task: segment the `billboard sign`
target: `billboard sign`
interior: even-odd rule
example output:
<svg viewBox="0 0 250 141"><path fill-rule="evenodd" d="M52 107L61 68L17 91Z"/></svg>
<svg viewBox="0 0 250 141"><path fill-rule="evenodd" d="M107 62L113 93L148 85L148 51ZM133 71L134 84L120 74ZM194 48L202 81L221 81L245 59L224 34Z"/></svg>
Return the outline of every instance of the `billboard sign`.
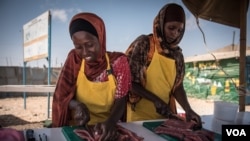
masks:
<svg viewBox="0 0 250 141"><path fill-rule="evenodd" d="M31 60L36 60L49 57L48 56L49 44L49 35L50 17L50 13L51 12L47 11L46 12L42 14L36 18L27 23L23 26L23 38L24 58L24 62L33 61Z"/></svg>

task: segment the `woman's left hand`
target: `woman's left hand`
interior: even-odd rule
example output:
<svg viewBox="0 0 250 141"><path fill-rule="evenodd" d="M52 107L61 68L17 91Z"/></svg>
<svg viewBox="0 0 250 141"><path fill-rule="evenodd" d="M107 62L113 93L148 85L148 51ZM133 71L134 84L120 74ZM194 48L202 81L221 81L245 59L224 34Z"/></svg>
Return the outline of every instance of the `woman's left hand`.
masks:
<svg viewBox="0 0 250 141"><path fill-rule="evenodd" d="M187 111L186 112L186 120L188 121L192 121L196 122L196 126L193 128L197 129L201 129L202 128L202 124L201 117L191 109Z"/></svg>
<svg viewBox="0 0 250 141"><path fill-rule="evenodd" d="M94 136L97 136L98 137L100 141L115 141L117 140L119 135L118 131L117 131L115 126L107 124L108 123L102 122L104 123L97 123L94 128Z"/></svg>

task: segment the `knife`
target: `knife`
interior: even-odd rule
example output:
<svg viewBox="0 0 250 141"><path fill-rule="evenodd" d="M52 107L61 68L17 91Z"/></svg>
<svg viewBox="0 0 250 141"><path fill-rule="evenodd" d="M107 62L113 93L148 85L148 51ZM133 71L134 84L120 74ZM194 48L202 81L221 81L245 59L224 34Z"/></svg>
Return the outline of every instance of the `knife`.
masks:
<svg viewBox="0 0 250 141"><path fill-rule="evenodd" d="M169 114L169 118L171 118L179 120L186 121L186 118L182 117L177 114L171 114L173 113Z"/></svg>

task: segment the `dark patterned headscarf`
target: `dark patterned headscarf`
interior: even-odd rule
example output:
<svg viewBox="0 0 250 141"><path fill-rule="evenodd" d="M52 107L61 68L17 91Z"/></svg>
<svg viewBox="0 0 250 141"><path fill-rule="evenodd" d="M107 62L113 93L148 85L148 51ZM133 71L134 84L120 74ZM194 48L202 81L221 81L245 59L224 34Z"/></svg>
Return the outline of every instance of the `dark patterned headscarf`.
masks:
<svg viewBox="0 0 250 141"><path fill-rule="evenodd" d="M152 59L155 47L156 47L158 52L164 56L174 59L176 63L177 76L176 77L175 87L179 86L182 82L184 77L185 71L184 64L184 60L181 48L178 45L182 38L184 33L184 29L182 33L174 42L170 43L169 43L165 40L164 33L164 26L165 22L175 21L182 22L184 23L184 27L185 28L185 15L184 11L181 6L178 5L174 3L170 3L172 4L168 4L164 5L157 15L154 20L153 25L153 34L139 36L137 39L133 41L127 50L126 53L130 61L131 73L132 77L132 81L139 83L141 83L144 87L146 80L146 69L149 65ZM175 46L175 48L171 48L171 46ZM174 87L173 90L175 89Z"/></svg>
<svg viewBox="0 0 250 141"><path fill-rule="evenodd" d="M170 49L170 45L178 45L178 44L181 40L183 36L185 29L185 15L184 11L182 7L174 3L170 4L168 4L163 7L162 8L159 12L157 16L155 17L153 25L154 25L153 30L154 35L156 35L155 40L159 40L158 41L163 49ZM171 44L169 43L165 40L164 31L164 27L165 23L169 22L173 22L171 21L175 21L184 23L184 28L182 34L172 43Z"/></svg>
<svg viewBox="0 0 250 141"><path fill-rule="evenodd" d="M153 25L153 34L145 35L140 36L132 42L126 51L126 55L128 56L131 70L131 77L133 82L139 83L143 86L145 86L147 80L146 79L147 68L151 62L156 47L158 53L164 56L174 59L176 64L176 77L174 86L172 89L172 94L176 88L182 84L185 72L184 59L181 48L178 45L182 38L184 33L184 29L181 35L173 42L169 43L165 40L164 33L164 23L172 21L176 21L184 23L184 28L185 28L185 15L184 11L181 6L173 3L166 5L161 9L156 17L155 17ZM136 104L141 98L140 96L132 91L130 91L129 96L129 101L131 104L133 110ZM175 99L171 97L169 102L172 112L176 113Z"/></svg>
<svg viewBox="0 0 250 141"><path fill-rule="evenodd" d="M178 45L182 38L185 30L185 15L184 11L182 7L174 3L173 3L165 5L158 13L154 20L153 32L153 36L157 49L159 53L171 58L175 60L176 62L176 66L177 74L176 78L175 87L179 85L183 80L185 72L184 63L184 59L181 48ZM171 21L175 21L184 23L184 28L182 33L181 34L174 42L170 43L167 42L164 35L164 24L167 22L173 22ZM171 46L175 46L174 48Z"/></svg>

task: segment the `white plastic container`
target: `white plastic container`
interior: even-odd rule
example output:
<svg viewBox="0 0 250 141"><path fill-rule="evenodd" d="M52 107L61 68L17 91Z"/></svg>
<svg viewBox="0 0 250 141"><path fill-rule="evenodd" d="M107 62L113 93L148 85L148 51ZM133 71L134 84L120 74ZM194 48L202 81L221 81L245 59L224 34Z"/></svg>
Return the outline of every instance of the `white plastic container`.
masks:
<svg viewBox="0 0 250 141"><path fill-rule="evenodd" d="M222 129L222 125L232 124L232 123L227 121L216 119L218 118L212 118L212 126L211 124L212 131L213 131L219 134L223 134L221 133Z"/></svg>
<svg viewBox="0 0 250 141"><path fill-rule="evenodd" d="M214 118L225 121L234 123L235 120L237 115L238 109L238 104L231 103L222 101L215 101L214 104Z"/></svg>
<svg viewBox="0 0 250 141"><path fill-rule="evenodd" d="M245 124L250 125L250 112L238 112L235 122L235 124Z"/></svg>

